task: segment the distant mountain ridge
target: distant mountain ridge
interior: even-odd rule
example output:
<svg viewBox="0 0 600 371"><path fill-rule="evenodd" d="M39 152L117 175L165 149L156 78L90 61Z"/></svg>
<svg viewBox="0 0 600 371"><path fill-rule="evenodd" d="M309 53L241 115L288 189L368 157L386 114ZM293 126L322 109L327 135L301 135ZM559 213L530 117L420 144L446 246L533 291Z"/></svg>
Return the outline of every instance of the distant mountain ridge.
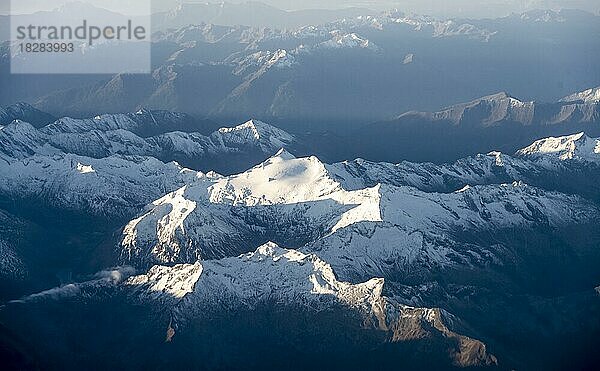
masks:
<svg viewBox="0 0 600 371"><path fill-rule="evenodd" d="M600 87L580 93L576 93L555 103L524 102L503 92L481 98L468 103L455 105L440 111L431 113L423 112L408 112L398 117L397 121L408 120L414 117L434 121L448 121L455 125L491 126L504 122L521 124L525 126L532 125L555 125L567 122L576 123L592 123L600 119L600 114L598 108L598 99L593 98Z"/></svg>
<svg viewBox="0 0 600 371"><path fill-rule="evenodd" d="M344 126L387 120L407 110L431 111L498 90L509 91L517 96L534 97L536 101L552 101L589 84L599 84L599 74L584 61L597 59L593 48L585 48L598 32L597 16L588 13L564 11L517 15L498 19L440 19L391 11L347 16L339 15L337 19L283 30L262 27L210 25L200 19L155 34L153 49L153 75L78 76L44 77L10 75L8 62L0 64L5 83L0 94L0 102L26 101L56 116L86 117L104 113L136 111L143 107L190 113L200 118L209 117L218 122L237 122L253 117L289 129L326 125L341 132ZM544 45L543 59L524 45ZM565 75L559 66L570 66L571 73ZM219 8L218 4L198 5ZM398 45L397 38L406 41ZM499 76L514 76L500 80Z"/></svg>
<svg viewBox="0 0 600 371"><path fill-rule="evenodd" d="M597 101L569 98L554 103L524 102L503 92L465 103L452 106L437 112L407 112L392 120L366 125L352 132L349 138L361 138L354 142L352 148L370 159L394 162L404 159L416 161L430 161L442 163L494 148L505 153L512 153L540 137L568 135L578 131L583 131L594 137L600 136L600 105ZM578 96L589 93L577 93L572 96Z"/></svg>
<svg viewBox="0 0 600 371"><path fill-rule="evenodd" d="M597 87L573 94L561 99L561 102L576 102L581 101L585 103L596 103L600 102L600 87Z"/></svg>
<svg viewBox="0 0 600 371"><path fill-rule="evenodd" d="M184 114L165 111L141 110L135 113L101 115L88 119L62 118L37 129L26 122L19 120L8 123L0 133L0 158L9 159L13 158L22 159L35 153L45 154L62 152L95 158L100 158L117 155L151 156L167 162L177 160L186 166L228 172L236 168L240 170L263 158L283 147L298 145L296 138L281 130L257 120L252 120L232 128L221 128L206 136L196 131L204 129L204 123ZM232 156L239 156L239 160L234 160Z"/></svg>
<svg viewBox="0 0 600 371"><path fill-rule="evenodd" d="M6 126L15 120L21 120L29 123L38 128L42 127L54 121L55 117L47 113L41 111L26 103L21 102L4 108L0 108L0 125Z"/></svg>
<svg viewBox="0 0 600 371"><path fill-rule="evenodd" d="M255 27L261 27L289 29L300 27L309 24L319 24L336 20L341 18L358 16L369 11L363 8L350 8L331 10L320 9L308 10L285 11L259 2L252 1L238 4L224 2L219 4L213 3L187 3L180 4L170 11L153 15L153 30L164 30L186 26L191 24L208 23L219 25L241 25Z"/></svg>

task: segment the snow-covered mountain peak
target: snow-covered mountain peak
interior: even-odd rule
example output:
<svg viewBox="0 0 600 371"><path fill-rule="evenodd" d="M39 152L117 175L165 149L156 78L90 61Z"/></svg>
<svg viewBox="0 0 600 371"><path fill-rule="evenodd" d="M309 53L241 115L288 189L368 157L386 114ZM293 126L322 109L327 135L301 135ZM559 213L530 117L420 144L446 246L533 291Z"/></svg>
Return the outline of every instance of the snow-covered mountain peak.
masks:
<svg viewBox="0 0 600 371"><path fill-rule="evenodd" d="M281 148L286 147L296 139L293 136L282 130L258 120L251 120L243 124L229 128L222 128L211 135L212 139L224 145L241 145L255 143L265 152L274 152Z"/></svg>
<svg viewBox="0 0 600 371"><path fill-rule="evenodd" d="M172 267L155 266L146 274L129 278L125 285L137 286L151 296L166 294L179 299L185 297L189 305L198 302L214 302L219 295L221 300L228 298L235 302L251 306L264 299L290 304L297 303L298 300L325 303L319 297L327 297L353 307L360 307L370 310L382 299L383 279L373 279L361 284L352 284L339 281L330 265L313 254L307 254L294 250L282 248L272 242L259 247L256 251L237 257L179 265Z"/></svg>
<svg viewBox="0 0 600 371"><path fill-rule="evenodd" d="M534 102L524 102L511 96L505 92L500 92L483 97L470 102L449 107L442 111L431 114L435 120L443 119L451 121L458 124L468 117L468 114L473 111L479 114L480 109L485 109L486 117L478 120L484 125L488 126L504 120L516 122L526 125L530 124L533 120L534 112Z"/></svg>
<svg viewBox="0 0 600 371"><path fill-rule="evenodd" d="M281 152L264 162L242 173L221 178L195 181L182 188L163 197L147 207L143 215L129 223L124 230L122 239L123 259L140 264L159 262L190 262L189 257L222 257L234 252L243 252L260 238L251 237L272 230L279 230L276 235L283 238L277 242L288 241L284 236L291 234L285 228L298 224L303 225L302 236L294 235L289 238L305 240L311 236L335 231L361 221L381 221L379 186L352 191L345 190L325 165L317 157L294 158ZM232 241L225 243L227 249L212 250L223 237Z"/></svg>
<svg viewBox="0 0 600 371"><path fill-rule="evenodd" d="M296 158L284 150L264 162L245 172L223 180L213 186L211 192L211 201L220 203L229 200L235 204L250 204L295 203L301 202L314 201L341 189L340 185L331 178L324 164L317 157Z"/></svg>
<svg viewBox="0 0 600 371"><path fill-rule="evenodd" d="M47 135L62 133L83 133L95 130L108 131L121 129L130 131L134 131L139 124L135 123L128 114L103 114L90 119L76 119L68 117L62 118L49 125L40 130Z"/></svg>
<svg viewBox="0 0 600 371"><path fill-rule="evenodd" d="M528 102L524 102L514 97L508 93L503 91L501 92L500 92L483 97L476 101L497 102L508 101L514 106L522 106L526 104Z"/></svg>
<svg viewBox="0 0 600 371"><path fill-rule="evenodd" d="M15 120L5 126L0 131L0 157L10 161L17 159L22 159L42 150L45 140L44 136L34 127L29 123L19 120ZM46 148L44 153L49 154L53 152L51 148Z"/></svg>
<svg viewBox="0 0 600 371"><path fill-rule="evenodd" d="M589 89L581 92L575 93L561 99L561 102L569 103L574 102L592 103L596 103L600 102L600 86L595 88Z"/></svg>
<svg viewBox="0 0 600 371"><path fill-rule="evenodd" d="M247 130L251 131L255 139L261 139L261 133L266 134L278 130L278 129L270 125L258 120L252 119L240 125L230 128L223 128L219 129L219 133L227 133L243 131Z"/></svg>
<svg viewBox="0 0 600 371"><path fill-rule="evenodd" d="M318 45L318 47L323 48L330 48L334 49L341 48L358 48L373 49L377 49L377 47L367 39L364 38L355 33L350 33L346 34L338 30L331 31L332 39L324 42Z"/></svg>
<svg viewBox="0 0 600 371"><path fill-rule="evenodd" d="M193 292L195 285L203 271L203 267L199 262L195 264L186 264L176 265L172 267L158 266L152 267L146 274L137 276L131 277L125 282L125 285L144 287L147 291L147 295L154 296L165 294L169 295L174 298L180 299Z"/></svg>
<svg viewBox="0 0 600 371"><path fill-rule="evenodd" d="M525 105L525 103L507 93L503 91L497 93L482 97L466 104L472 106L482 104L482 103L494 105L499 105L504 104L510 107L521 107Z"/></svg>
<svg viewBox="0 0 600 371"><path fill-rule="evenodd" d="M296 64L295 57L290 53L286 50L280 49L271 55L271 58L267 62L267 67L271 67L284 68L290 67Z"/></svg>
<svg viewBox="0 0 600 371"><path fill-rule="evenodd" d="M30 124L24 121L17 119L3 127L5 128L5 133L26 133L35 132L37 131L35 127L34 127Z"/></svg>
<svg viewBox="0 0 600 371"><path fill-rule="evenodd" d="M531 21L538 23L541 22L546 23L553 22L557 22L561 23L567 21L564 17L559 14L561 13L548 9L534 9L536 10L531 10L523 13L517 16L522 20Z"/></svg>
<svg viewBox="0 0 600 371"><path fill-rule="evenodd" d="M572 160L578 160L594 162L600 161L600 139L591 138L587 136L583 132L577 134L559 137L551 137L539 140L527 147L518 151L516 155L535 160L541 160L552 161L552 159L557 159L561 161Z"/></svg>
<svg viewBox="0 0 600 371"><path fill-rule="evenodd" d="M251 120L247 122L234 127L228 128L220 128L218 131L219 133L224 134L239 132L248 130L251 134L251 136L255 139L260 139L260 134L257 127L257 123Z"/></svg>
<svg viewBox="0 0 600 371"><path fill-rule="evenodd" d="M504 166L504 160L503 158L504 156L505 155L498 151L492 151L487 154L488 157L494 158L496 166Z"/></svg>

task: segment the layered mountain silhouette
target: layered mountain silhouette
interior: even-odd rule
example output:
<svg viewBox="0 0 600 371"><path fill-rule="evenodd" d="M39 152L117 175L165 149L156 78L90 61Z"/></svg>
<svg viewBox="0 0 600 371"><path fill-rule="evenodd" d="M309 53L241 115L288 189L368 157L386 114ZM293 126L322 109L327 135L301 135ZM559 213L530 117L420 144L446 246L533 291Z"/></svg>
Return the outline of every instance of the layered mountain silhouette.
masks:
<svg viewBox="0 0 600 371"><path fill-rule="evenodd" d="M438 19L398 12L337 14L337 18L306 23L298 28L278 29L244 25L219 25L211 17L177 21L176 27L156 33L153 44L153 75L34 76L10 75L8 59L0 64L3 81L0 104L9 105L23 100L57 116L88 117L104 113L132 112L144 108L186 112L200 118L209 117L218 122L241 122L251 116L293 130L293 129L328 128L342 132L349 126L388 120L407 110L434 111L457 102L468 101L502 89L525 99L552 102L574 91L598 85L600 78L596 69L586 61L597 59L596 49L585 47L594 43L598 30L597 16L582 11L532 12L493 20ZM177 17L193 17L194 11L183 10L186 7L210 7L216 9L206 14L227 12L228 7L254 7L256 4L226 5L223 11L218 5L188 4L170 16ZM285 54L287 58L279 60L277 56ZM564 72L564 66L570 66L569 73ZM540 45L539 50L526 45Z"/></svg>

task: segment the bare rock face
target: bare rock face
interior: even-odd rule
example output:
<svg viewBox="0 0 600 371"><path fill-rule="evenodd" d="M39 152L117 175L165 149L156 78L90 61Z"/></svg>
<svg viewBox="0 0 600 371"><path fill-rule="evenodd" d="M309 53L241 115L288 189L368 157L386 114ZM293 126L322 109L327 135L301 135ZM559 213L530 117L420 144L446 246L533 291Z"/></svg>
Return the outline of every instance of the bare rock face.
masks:
<svg viewBox="0 0 600 371"><path fill-rule="evenodd" d="M457 333L451 330L448 326L454 325L459 322L457 318L438 308L434 309L414 308L405 308L400 317L390 324L389 329L392 342L399 342L415 340L436 339L443 341L448 344L447 351L451 358L454 365L461 367L484 366L497 365L498 362L495 356L488 353L485 344L480 341Z"/></svg>

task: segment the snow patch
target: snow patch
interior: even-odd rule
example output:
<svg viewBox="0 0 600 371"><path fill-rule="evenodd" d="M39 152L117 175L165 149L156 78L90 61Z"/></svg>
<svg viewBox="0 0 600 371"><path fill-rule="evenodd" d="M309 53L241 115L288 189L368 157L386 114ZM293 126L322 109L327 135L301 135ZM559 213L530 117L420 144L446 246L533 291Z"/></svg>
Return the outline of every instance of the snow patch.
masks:
<svg viewBox="0 0 600 371"><path fill-rule="evenodd" d="M76 168L79 173L84 174L94 173L96 172L93 168L92 166L83 164L78 162Z"/></svg>

